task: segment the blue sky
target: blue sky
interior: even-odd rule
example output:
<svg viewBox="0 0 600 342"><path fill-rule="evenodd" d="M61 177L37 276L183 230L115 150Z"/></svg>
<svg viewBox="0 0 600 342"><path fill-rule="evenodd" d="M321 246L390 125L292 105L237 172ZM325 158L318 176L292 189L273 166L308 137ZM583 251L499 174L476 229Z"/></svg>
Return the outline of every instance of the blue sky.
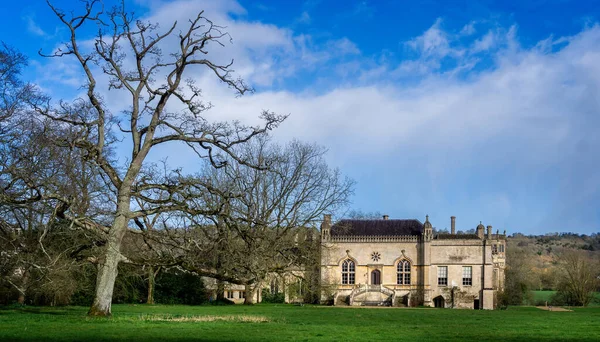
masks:
<svg viewBox="0 0 600 342"><path fill-rule="evenodd" d="M126 0L127 7L146 19L166 25L177 19L181 24L193 13L205 8L208 17L228 28L234 43L210 52L216 60L235 59L235 71L255 86L257 93L237 99L201 70L194 75L215 107L208 116L212 119L238 119L252 123L263 108L292 115L274 134L281 141L297 138L327 146L329 162L357 181L352 207L365 211L378 211L396 218L424 218L427 213L437 228L448 228L451 214L457 216L458 229L472 229L481 221L503 231L533 233L573 231L585 233L600 232L600 142L597 131L600 126L600 1L318 1L266 1ZM69 60L42 59L35 54L40 48L50 52L66 34L42 0L3 3L1 40L29 55L31 63L24 77L38 84L55 98L72 98L80 91L81 75ZM157 150L152 158L168 158L172 164L194 169L193 159L180 150ZM124 108L119 93L105 93L114 113ZM76 9L77 1L59 0L55 5L65 9Z"/></svg>

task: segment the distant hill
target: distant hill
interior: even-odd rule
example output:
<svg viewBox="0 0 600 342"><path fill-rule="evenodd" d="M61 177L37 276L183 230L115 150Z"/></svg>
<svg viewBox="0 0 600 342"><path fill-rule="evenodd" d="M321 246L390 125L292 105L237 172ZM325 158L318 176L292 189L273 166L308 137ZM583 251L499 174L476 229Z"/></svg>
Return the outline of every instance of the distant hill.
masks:
<svg viewBox="0 0 600 342"><path fill-rule="evenodd" d="M555 289L559 275L557 272L556 265L560 258L561 253L571 250L582 250L587 252L592 260L600 261L600 234L596 233L591 235L578 234L574 233L554 233L542 235L525 235L518 232L507 237L507 266L510 267L512 263L519 262L527 262L527 268L531 270L531 274L528 275L528 279L533 288L540 290L551 290Z"/></svg>

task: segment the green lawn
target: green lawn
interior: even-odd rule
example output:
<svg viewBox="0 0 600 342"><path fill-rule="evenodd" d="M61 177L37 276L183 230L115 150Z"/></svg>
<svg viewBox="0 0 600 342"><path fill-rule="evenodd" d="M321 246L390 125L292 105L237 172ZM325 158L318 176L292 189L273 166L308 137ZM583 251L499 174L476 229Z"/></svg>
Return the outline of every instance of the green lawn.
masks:
<svg viewBox="0 0 600 342"><path fill-rule="evenodd" d="M533 291L534 295L534 300L535 302L542 301L550 301L551 296L555 294L557 292L555 291Z"/></svg>
<svg viewBox="0 0 600 342"><path fill-rule="evenodd" d="M534 303L545 301L549 302L552 295L556 293L556 291L533 291L534 295ZM594 295L595 297L589 305L590 306L600 306L600 292L596 292Z"/></svg>
<svg viewBox="0 0 600 342"><path fill-rule="evenodd" d="M363 308L349 308L314 306L261 305L250 306L181 306L113 305L113 319L91 319L86 317L86 307L46 308L18 308L0 310L0 341L110 341L114 340L191 341L298 341L315 340L320 341L443 340L548 341L555 340L600 341L600 308L580 308L570 312L550 312L531 307L511 307L507 310L485 311L438 309Z"/></svg>

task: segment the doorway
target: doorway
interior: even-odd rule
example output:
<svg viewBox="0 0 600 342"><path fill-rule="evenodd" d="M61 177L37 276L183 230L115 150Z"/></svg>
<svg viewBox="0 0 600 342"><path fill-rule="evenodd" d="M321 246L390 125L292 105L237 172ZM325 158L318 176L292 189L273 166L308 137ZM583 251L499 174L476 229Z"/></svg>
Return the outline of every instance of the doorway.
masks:
<svg viewBox="0 0 600 342"><path fill-rule="evenodd" d="M378 270L373 270L371 273L371 284L374 285L380 285L381 283L381 272Z"/></svg>
<svg viewBox="0 0 600 342"><path fill-rule="evenodd" d="M480 309L479 300L480 299L475 299L474 302L474 309Z"/></svg>
<svg viewBox="0 0 600 342"><path fill-rule="evenodd" d="M444 308L445 306L445 301L444 297L440 295L441 296L438 296L433 299L434 302L434 306L437 308Z"/></svg>

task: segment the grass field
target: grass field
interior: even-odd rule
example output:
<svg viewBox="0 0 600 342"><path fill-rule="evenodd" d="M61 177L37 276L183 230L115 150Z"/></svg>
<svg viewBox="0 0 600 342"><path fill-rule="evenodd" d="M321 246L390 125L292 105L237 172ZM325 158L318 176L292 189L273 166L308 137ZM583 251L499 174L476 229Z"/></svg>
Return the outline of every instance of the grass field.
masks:
<svg viewBox="0 0 600 342"><path fill-rule="evenodd" d="M557 292L555 291L533 291L534 295L534 301L549 301L552 296L553 295Z"/></svg>
<svg viewBox="0 0 600 342"><path fill-rule="evenodd" d="M533 291L534 297L534 301L535 303L540 302L550 301L551 297L557 292L555 291ZM589 305L589 306L593 307L596 306L600 306L600 292L596 292L593 297L595 297Z"/></svg>
<svg viewBox="0 0 600 342"><path fill-rule="evenodd" d="M86 307L44 308L7 308L0 310L0 341L139 341L266 341L369 341L402 340L539 341L600 341L600 308L577 308L570 312L550 312L531 307L511 307L507 310L484 311L440 309L360 308L349 308L314 306L261 305L250 306L180 306L114 305L112 319L92 319L86 317Z"/></svg>

